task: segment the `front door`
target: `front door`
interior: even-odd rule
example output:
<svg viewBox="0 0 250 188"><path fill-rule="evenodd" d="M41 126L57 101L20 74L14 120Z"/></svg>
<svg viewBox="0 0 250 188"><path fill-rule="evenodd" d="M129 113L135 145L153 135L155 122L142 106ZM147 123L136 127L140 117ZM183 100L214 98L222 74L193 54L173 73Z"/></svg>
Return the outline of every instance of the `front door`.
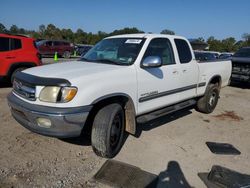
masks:
<svg viewBox="0 0 250 188"><path fill-rule="evenodd" d="M171 41L167 38L153 38L150 42L142 59L142 61L149 56L157 56L161 58L162 62L162 66L158 68L142 68L138 69L138 113L142 114L164 106L170 105L179 101L179 92L178 94L180 71L180 64L175 61Z"/></svg>

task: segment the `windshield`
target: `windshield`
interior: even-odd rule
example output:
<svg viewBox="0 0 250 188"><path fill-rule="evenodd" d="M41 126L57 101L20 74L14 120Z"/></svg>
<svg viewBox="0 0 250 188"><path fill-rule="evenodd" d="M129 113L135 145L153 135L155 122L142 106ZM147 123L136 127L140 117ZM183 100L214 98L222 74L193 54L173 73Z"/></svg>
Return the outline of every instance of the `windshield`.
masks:
<svg viewBox="0 0 250 188"><path fill-rule="evenodd" d="M46 41L45 40L41 40L41 41L36 42L36 46L40 46L44 44Z"/></svg>
<svg viewBox="0 0 250 188"><path fill-rule="evenodd" d="M82 61L87 61L101 63L105 63L121 65L129 65L133 64L137 57L140 51L145 40L146 39L140 38L111 38L109 39L105 39L101 41L98 43L81 58Z"/></svg>
<svg viewBox="0 0 250 188"><path fill-rule="evenodd" d="M243 48L241 49L232 56L236 57L250 57L250 48Z"/></svg>

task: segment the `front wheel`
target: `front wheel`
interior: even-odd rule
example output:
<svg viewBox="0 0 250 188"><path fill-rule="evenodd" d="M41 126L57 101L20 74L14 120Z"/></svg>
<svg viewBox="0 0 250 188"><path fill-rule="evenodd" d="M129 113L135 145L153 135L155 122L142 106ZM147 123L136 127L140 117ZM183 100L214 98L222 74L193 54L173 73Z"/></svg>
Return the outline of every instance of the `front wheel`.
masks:
<svg viewBox="0 0 250 188"><path fill-rule="evenodd" d="M105 106L98 111L94 119L91 136L91 142L93 150L97 155L102 157L111 158L115 156L120 150L122 146L124 132L125 120L124 116L124 111L121 105L117 103L113 103L115 104L110 104L106 106Z"/></svg>
<svg viewBox="0 0 250 188"><path fill-rule="evenodd" d="M201 112L208 114L213 112L218 102L219 96L219 88L218 84L209 84L204 96L200 98L197 102L197 104L196 109Z"/></svg>

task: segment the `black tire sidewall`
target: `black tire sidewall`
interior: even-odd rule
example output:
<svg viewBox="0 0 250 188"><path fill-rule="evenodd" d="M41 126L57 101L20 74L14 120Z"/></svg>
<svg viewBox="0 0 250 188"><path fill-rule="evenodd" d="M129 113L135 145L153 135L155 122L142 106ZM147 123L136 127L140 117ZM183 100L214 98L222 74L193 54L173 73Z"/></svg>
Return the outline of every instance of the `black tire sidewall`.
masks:
<svg viewBox="0 0 250 188"><path fill-rule="evenodd" d="M105 106L98 111L94 119L92 130L91 139L92 143L92 147L94 151L98 156L110 158L114 157L120 150L122 146L123 141L123 137L125 129L125 116L124 111L121 105L117 103L114 103L109 105ZM121 113L122 123L121 132L119 140L114 150L111 146L110 141L111 130L113 121L115 117L118 113ZM102 139L103 140L102 144L97 146L97 148L95 144L97 142L94 140L98 140ZM95 136L99 135L99 137L98 138ZM102 149L99 150L98 147ZM93 131L95 131L94 135Z"/></svg>
<svg viewBox="0 0 250 188"><path fill-rule="evenodd" d="M108 125L108 131L106 141L107 147L107 151L110 157L113 157L120 151L123 139L124 132L125 120L124 115L124 111L120 105L119 106L119 107L116 112L114 108L114 111L110 119L110 121ZM116 147L114 150L112 150L110 142L111 130L113 121L115 117L118 113L122 113L121 114L122 121L121 119L122 124L120 137Z"/></svg>
<svg viewBox="0 0 250 188"><path fill-rule="evenodd" d="M217 85L211 85L209 89L208 90L206 98L206 106L207 110L209 113L213 112L218 102L219 96L219 90ZM215 102L214 103L212 106L209 104L209 99L210 101L211 96L213 93L214 91L216 94Z"/></svg>

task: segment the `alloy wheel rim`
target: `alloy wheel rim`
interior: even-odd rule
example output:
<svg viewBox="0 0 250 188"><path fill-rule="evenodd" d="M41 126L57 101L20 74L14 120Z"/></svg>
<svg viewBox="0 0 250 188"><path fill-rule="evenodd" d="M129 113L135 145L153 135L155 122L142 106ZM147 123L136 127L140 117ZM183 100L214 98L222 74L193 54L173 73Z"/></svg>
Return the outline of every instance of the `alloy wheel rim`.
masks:
<svg viewBox="0 0 250 188"><path fill-rule="evenodd" d="M216 100L216 92L213 91L210 97L209 101L209 105L212 106L215 104Z"/></svg>

